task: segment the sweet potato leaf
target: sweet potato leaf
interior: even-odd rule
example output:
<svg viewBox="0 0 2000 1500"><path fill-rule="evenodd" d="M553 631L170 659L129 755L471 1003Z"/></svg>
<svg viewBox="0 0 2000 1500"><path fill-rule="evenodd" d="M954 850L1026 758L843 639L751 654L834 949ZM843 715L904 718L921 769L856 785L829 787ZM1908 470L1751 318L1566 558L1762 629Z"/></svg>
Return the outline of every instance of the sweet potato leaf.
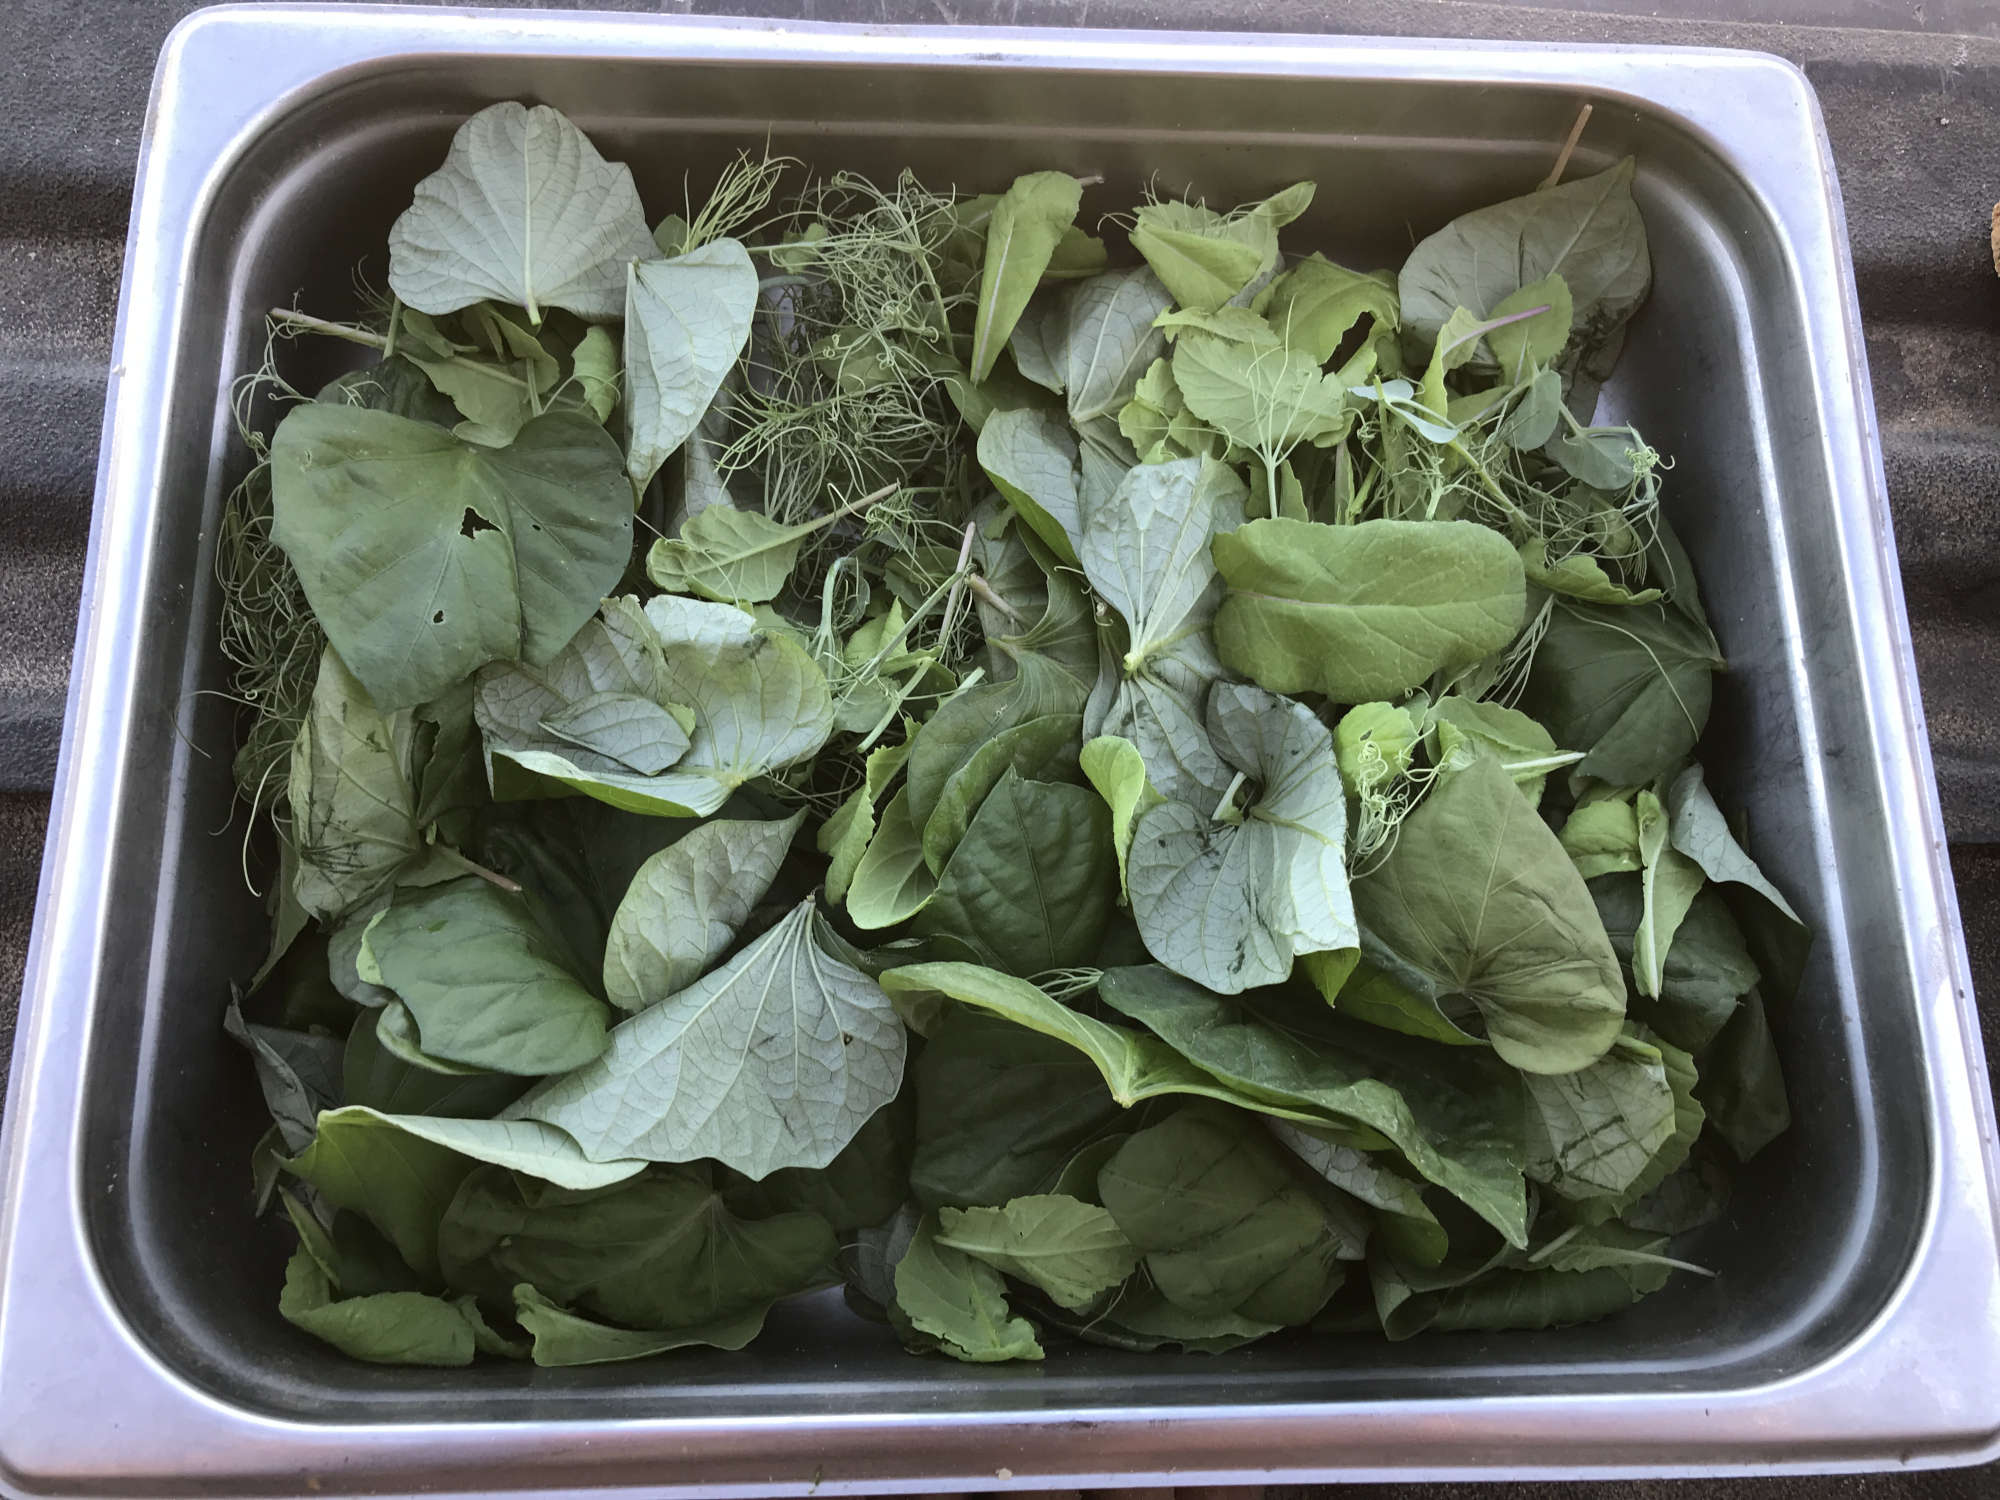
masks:
<svg viewBox="0 0 2000 1500"><path fill-rule="evenodd" d="M592 1161L632 1157L678 1162L709 1156L756 1179L782 1167L825 1166L901 1085L905 1036L880 985L823 946L813 931L818 918L807 899L717 970L616 1026L601 1057L530 1091L509 1113L555 1125L575 1138Z"/></svg>
<svg viewBox="0 0 2000 1500"><path fill-rule="evenodd" d="M1259 519L1215 540L1214 559L1228 590L1215 617L1216 643L1224 664L1277 693L1316 691L1344 704L1396 698L1425 681L1434 671L1471 664L1505 647L1520 628L1526 603L1520 558L1500 534L1468 522L1375 520L1342 527L1304 521Z"/></svg>
<svg viewBox="0 0 2000 1500"><path fill-rule="evenodd" d="M1169 797L1136 816L1126 870L1132 909L1149 952L1173 970L1224 994L1284 981L1300 955L1355 947L1358 937L1345 865L1346 806L1330 733L1304 706L1248 686L1223 683L1210 693L1206 732L1224 764L1262 793L1243 809L1198 807Z"/></svg>
<svg viewBox="0 0 2000 1500"><path fill-rule="evenodd" d="M390 231L390 289L407 305L429 314L450 313L486 298L523 307L538 325L546 309L559 308L602 321L620 316L627 263L655 252L629 168L605 161L579 129L555 109L506 101L478 111L456 131L444 166L418 184L413 204Z"/></svg>
<svg viewBox="0 0 2000 1500"><path fill-rule="evenodd" d="M802 812L780 822L751 822L719 819L705 823L640 866L612 919L602 962L605 996L623 1011L638 1011L678 993L701 976L728 949L777 876L804 816Z"/></svg>
<svg viewBox="0 0 2000 1500"><path fill-rule="evenodd" d="M292 408L272 439L273 535L290 560L327 638L379 706L392 710L435 698L490 660L545 663L563 649L620 579L633 544L631 498L612 439L588 416L557 410L529 420L507 448L487 448L421 422L381 412L309 403Z"/></svg>
<svg viewBox="0 0 2000 1500"><path fill-rule="evenodd" d="M1566 1073L1585 1066L1603 1054L1620 1032L1625 1010L1624 980L1587 888L1559 844L1497 762L1485 757L1445 781L1404 821L1393 853L1379 868L1354 885L1355 906L1363 924L1444 995L1464 995L1477 1006L1496 1052L1514 1066L1536 1073Z"/></svg>

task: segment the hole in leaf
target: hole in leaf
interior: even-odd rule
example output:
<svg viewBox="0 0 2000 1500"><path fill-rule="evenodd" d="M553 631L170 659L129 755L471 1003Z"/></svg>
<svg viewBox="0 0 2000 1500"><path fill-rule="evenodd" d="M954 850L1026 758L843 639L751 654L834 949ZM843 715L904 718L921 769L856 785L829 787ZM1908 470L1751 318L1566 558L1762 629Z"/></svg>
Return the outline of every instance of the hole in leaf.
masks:
<svg viewBox="0 0 2000 1500"><path fill-rule="evenodd" d="M498 530L497 526L483 518L472 508L468 506L464 511L460 529L461 535L469 539L477 536L480 532Z"/></svg>
<svg viewBox="0 0 2000 1500"><path fill-rule="evenodd" d="M445 619L445 613L441 610L437 610L433 616L433 623L438 624L444 623Z"/></svg>

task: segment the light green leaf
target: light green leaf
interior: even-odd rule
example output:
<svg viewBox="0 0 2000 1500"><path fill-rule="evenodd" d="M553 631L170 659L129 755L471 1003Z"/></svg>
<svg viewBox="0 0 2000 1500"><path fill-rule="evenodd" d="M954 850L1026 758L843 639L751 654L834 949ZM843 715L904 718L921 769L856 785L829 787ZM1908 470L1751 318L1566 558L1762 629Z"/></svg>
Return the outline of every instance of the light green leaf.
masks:
<svg viewBox="0 0 2000 1500"><path fill-rule="evenodd" d="M1125 1279L1138 1264L1140 1255L1105 1209L1055 1193L1012 1198L1000 1207L941 1208L936 1244L961 1252L1040 1289L1059 1305L1075 1310L1083 1308Z"/></svg>
<svg viewBox="0 0 2000 1500"><path fill-rule="evenodd" d="M447 417L441 425L450 426L457 436L486 446L504 447L511 443L524 423L538 410L539 399L554 385L534 380L522 367L462 353L425 313L405 307L400 318L398 354L424 372L431 383L465 419L455 423ZM388 402L374 407L421 419L424 414ZM539 343L523 332L522 337L542 356ZM485 310L487 304L478 304L473 311Z"/></svg>
<svg viewBox="0 0 2000 1500"><path fill-rule="evenodd" d="M984 382L1074 220L1081 201L1082 184L1064 172L1044 171L1018 176L995 204L987 224L979 300L974 320L970 373L973 383Z"/></svg>
<svg viewBox="0 0 2000 1500"><path fill-rule="evenodd" d="M471 1365L475 1352L474 1326L462 1310L444 1299L412 1291L390 1291L336 1300L326 1272L303 1246L289 1260L278 1310L287 1321L351 1357L382 1364L452 1367Z"/></svg>
<svg viewBox="0 0 2000 1500"><path fill-rule="evenodd" d="M1451 403L1444 376L1470 361L1480 346L1482 337L1489 327L1472 312L1462 307L1455 310L1439 331L1418 391L1423 403L1436 417L1450 419Z"/></svg>
<svg viewBox="0 0 2000 1500"><path fill-rule="evenodd" d="M1114 736L1098 736L1083 746L1080 758L1081 769L1111 811L1113 844L1117 859L1121 892L1129 896L1128 857L1135 824L1141 815L1164 800L1150 784L1143 759L1133 742Z"/></svg>
<svg viewBox="0 0 2000 1500"><path fill-rule="evenodd" d="M1324 366L1363 317L1373 318L1378 325L1392 329L1398 321L1398 297L1393 281L1384 276L1357 273L1330 262L1315 252L1278 275L1253 304L1286 345Z"/></svg>
<svg viewBox="0 0 2000 1500"><path fill-rule="evenodd" d="M1668 816L1658 797L1649 789L1640 789L1634 801L1635 820L1642 863L1642 914L1634 934L1631 963L1636 989L1641 996L1656 998L1661 995L1666 959L1677 932L1705 878L1702 868L1668 843Z"/></svg>
<svg viewBox="0 0 2000 1500"><path fill-rule="evenodd" d="M810 524L785 526L756 511L745 511L723 503L712 503L687 520L676 537L656 539L647 555L646 571L653 584L669 592L699 595L712 600L735 603L763 603L775 598L785 587L803 540L817 528Z"/></svg>
<svg viewBox="0 0 2000 1500"><path fill-rule="evenodd" d="M1343 380L1323 373L1307 352L1279 345L1254 345L1189 331L1175 341L1171 371L1189 412L1231 441L1259 455L1271 471L1301 442L1327 443L1345 434L1353 421Z"/></svg>
<svg viewBox="0 0 2000 1500"><path fill-rule="evenodd" d="M555 109L508 101L484 108L458 128L443 167L418 184L412 206L399 217L390 232L390 289L407 305L432 315L452 312L485 298L521 306L538 326L545 308L561 308L601 322L621 315L626 262L653 254L653 244L628 167L605 161L581 132Z"/></svg>
<svg viewBox="0 0 2000 1500"><path fill-rule="evenodd" d="M1476 1053L1448 1053L1324 1013L1310 1014L1283 1000L1257 1009L1216 996L1158 966L1106 971L1098 992L1108 1006L1136 1020L1227 1091L1212 1096L1264 1114L1308 1124L1366 1128L1391 1143L1420 1175L1459 1198L1514 1244L1527 1244L1527 1194L1521 1176L1516 1097L1504 1070Z"/></svg>
<svg viewBox="0 0 2000 1500"><path fill-rule="evenodd" d="M462 1119L431 1115L392 1115L362 1106L350 1105L322 1116L322 1129L330 1119L341 1128L383 1125L482 1163L542 1180L569 1191L590 1191L632 1178L647 1165L638 1158L596 1163L585 1158L575 1142L551 1126L532 1120Z"/></svg>
<svg viewBox="0 0 2000 1500"><path fill-rule="evenodd" d="M1622 605L1649 604L1661 597L1660 589L1650 588L1632 591L1612 579L1597 558L1583 553L1572 554L1553 563L1547 561L1545 544L1537 540L1523 544L1520 550L1525 571L1529 581L1549 591L1592 603Z"/></svg>
<svg viewBox="0 0 2000 1500"><path fill-rule="evenodd" d="M1222 675L1207 629L1222 591L1210 554L1212 539L1241 525L1244 489L1232 470L1214 462L1189 459L1134 468L1101 504L1085 499L1079 555L1089 583L1127 626L1127 640L1108 710L1099 723L1085 722L1093 737L1110 733L1133 741L1156 788L1166 797L1219 796L1229 779L1201 731L1198 716L1207 685Z"/></svg>
<svg viewBox="0 0 2000 1500"><path fill-rule="evenodd" d="M622 1329L597 1322L558 1306L528 1284L515 1288L515 1318L533 1339L533 1362L542 1367L565 1367L643 1358L687 1347L709 1347L734 1351L744 1348L761 1332L768 1308L755 1307L708 1324L659 1332Z"/></svg>
<svg viewBox="0 0 2000 1500"><path fill-rule="evenodd" d="M1667 952L1657 999L1634 995L1629 1012L1667 1042L1692 1052L1703 1053L1733 1016L1742 997L1760 982L1760 971L1749 952L1743 932L1718 887L1710 883L1697 893ZM1615 952L1629 967L1644 909L1642 881L1635 876L1620 874L1591 881L1592 894Z"/></svg>
<svg viewBox="0 0 2000 1500"><path fill-rule="evenodd" d="M1495 1050L1509 1063L1531 1073L1567 1073L1589 1064L1611 1045L1623 1023L1625 991L1622 975L1587 888L1559 844L1496 760L1485 758L1443 781L1405 821L1389 859L1353 887L1359 920L1442 996L1465 995L1479 1008Z"/></svg>
<svg viewBox="0 0 2000 1500"><path fill-rule="evenodd" d="M1540 646L1520 706L1549 729L1561 746L1589 752L1576 771L1616 786L1644 786L1679 767L1687 758L1707 721L1712 695L1712 674L1724 666L1713 637L1699 621L1660 603L1623 608L1557 602Z"/></svg>
<svg viewBox="0 0 2000 1500"><path fill-rule="evenodd" d="M1024 379L1055 394L1063 394L1067 363L1060 343L1065 336L1068 299L1051 294L1032 301L1015 325L1007 343L1015 368ZM983 427L983 419L975 422L970 413L966 413L969 425Z"/></svg>
<svg viewBox="0 0 2000 1500"><path fill-rule="evenodd" d="M1246 205L1225 216L1198 204L1174 201L1150 202L1138 208L1130 240L1184 309L1205 313L1222 307L1275 265L1279 257L1277 230L1303 213L1313 199L1313 183L1299 183L1256 205Z"/></svg>
<svg viewBox="0 0 2000 1500"><path fill-rule="evenodd" d="M431 1056L422 1049L420 1031L414 1015L404 1003L385 990L391 998L373 1015L371 1027L381 1048L393 1059L411 1068L449 1078L495 1076L490 1069L459 1064Z"/></svg>
<svg viewBox="0 0 2000 1500"><path fill-rule="evenodd" d="M884 808L872 840L858 861L846 895L847 912L857 928L867 931L894 926L914 916L928 904L937 891L937 879L924 859L921 832L910 814L908 785L899 789Z"/></svg>
<svg viewBox="0 0 2000 1500"><path fill-rule="evenodd" d="M828 901L844 904L860 864L876 833L875 802L908 758L908 741L900 745L879 747L868 753L864 781L821 827L816 840L818 851L830 857L825 885Z"/></svg>
<svg viewBox="0 0 2000 1500"><path fill-rule="evenodd" d="M1108 810L1097 796L1087 788L1027 780L1009 767L983 802L939 878L936 895L916 917L915 931L956 937L1001 968L1024 976L1087 963L1095 954L1113 905L1115 863Z"/></svg>
<svg viewBox="0 0 2000 1500"><path fill-rule="evenodd" d="M1228 234L1229 220L1202 205L1167 200L1140 206L1130 235L1133 244L1183 309L1213 312L1239 293L1277 257L1276 229L1262 221L1253 221L1237 234Z"/></svg>
<svg viewBox="0 0 2000 1500"><path fill-rule="evenodd" d="M764 631L749 615L730 605L660 595L640 610L634 598L607 600L602 616L547 668L497 667L480 676L474 708L497 776L499 761L563 784L617 808L660 816L705 816L717 811L738 786L815 753L833 728L833 708L825 677L804 648L786 634ZM656 775L641 775L623 763L569 746L541 727L566 705L593 692L616 689L693 711L689 748L670 768Z"/></svg>
<svg viewBox="0 0 2000 1500"><path fill-rule="evenodd" d="M1361 1259L1367 1226L1350 1203L1332 1191L1315 1192L1288 1166L1286 1156L1248 1115L1195 1104L1130 1137L1099 1172L1098 1187L1110 1218L1140 1252L1152 1283L1171 1303L1195 1314L1231 1313L1260 1322L1296 1325L1310 1321L1345 1278L1341 1261Z"/></svg>
<svg viewBox="0 0 2000 1500"><path fill-rule="evenodd" d="M1554 370L1543 370L1534 377L1495 430L1499 439L1518 452L1531 452L1541 448L1550 440L1560 419L1562 410L1562 384L1560 376Z"/></svg>
<svg viewBox="0 0 2000 1500"><path fill-rule="evenodd" d="M781 821L708 821L641 865L612 919L602 964L606 998L625 1011L639 1011L685 989L725 953L777 876L805 814L801 812Z"/></svg>
<svg viewBox="0 0 2000 1500"><path fill-rule="evenodd" d="M1629 425L1575 429L1549 443L1544 451L1568 474L1590 488L1615 494L1625 491L1637 478L1635 455L1646 447L1643 440Z"/></svg>
<svg viewBox="0 0 2000 1500"><path fill-rule="evenodd" d="M1585 880L1616 872L1638 872L1643 866L1635 808L1629 798L1607 798L1581 805L1570 814L1559 835L1561 845Z"/></svg>
<svg viewBox="0 0 2000 1500"><path fill-rule="evenodd" d="M1334 726L1333 735L1336 758L1342 782L1355 793L1365 793L1390 784L1410 769L1415 748L1421 737L1409 709L1380 701L1359 704L1346 712Z"/></svg>
<svg viewBox="0 0 2000 1500"><path fill-rule="evenodd" d="M981 467L1020 517L1062 561L1074 565L1081 524L1078 512L1079 458L1075 437L1060 416L1038 409L994 412L979 435L977 453Z"/></svg>
<svg viewBox="0 0 2000 1500"><path fill-rule="evenodd" d="M914 1328L936 1340L945 1353L969 1362L997 1362L1015 1359L1039 1360L1044 1356L1032 1324L1012 1314L1000 1273L981 1261L938 1242L937 1215L926 1214L893 1273L897 1306Z"/></svg>
<svg viewBox="0 0 2000 1500"><path fill-rule="evenodd" d="M1196 330L1214 335L1228 342L1245 344L1257 349L1281 349L1285 345L1279 334L1265 318L1248 307L1230 305L1211 311L1174 310L1163 314L1155 321L1172 342L1182 330Z"/></svg>
<svg viewBox="0 0 2000 1500"><path fill-rule="evenodd" d="M288 412L272 439L273 535L288 556L329 641L379 706L392 710L435 698L490 660L546 662L564 647L621 577L631 550L632 502L611 438L587 415L559 410L530 420L503 451L482 447L424 423L380 412L307 403Z"/></svg>
<svg viewBox="0 0 2000 1500"><path fill-rule="evenodd" d="M1503 535L1473 523L1378 520L1338 526L1286 520L1256 520L1215 541L1214 560L1229 590L1215 617L1215 640L1222 662L1276 693L1320 692L1339 703L1399 698L1438 670L1468 665L1505 647L1520 628L1526 604L1521 562Z"/></svg>
<svg viewBox="0 0 2000 1500"><path fill-rule="evenodd" d="M1490 307L1486 316L1493 321L1514 318L1539 308L1543 311L1489 330L1485 337L1505 381L1519 382L1535 367L1553 364L1571 338L1574 308L1569 288L1560 275L1552 273L1515 291Z"/></svg>
<svg viewBox="0 0 2000 1500"><path fill-rule="evenodd" d="M786 1166L825 1167L876 1109L893 1097L902 1078L905 1036L880 985L822 948L814 933L814 905L807 899L716 971L616 1026L602 1057L565 1076L545 1081L513 1107L515 1116L542 1120L568 1132L594 1161L635 1155L668 1162L710 1157L756 1178Z"/></svg>
<svg viewBox="0 0 2000 1500"><path fill-rule="evenodd" d="M1345 957L1350 965L1344 975L1337 970L1321 978L1326 957L1307 962L1307 971L1333 1006L1342 1014L1407 1035L1450 1046L1484 1046L1474 1019L1477 1010L1468 999L1437 995L1434 983L1411 967L1364 928L1361 937L1361 951L1332 956L1335 963ZM1326 980L1339 979L1340 983L1329 992Z"/></svg>
<svg viewBox="0 0 2000 1500"><path fill-rule="evenodd" d="M1501 704L1451 694L1440 699L1434 707L1440 767L1448 772L1461 768L1482 754L1498 760L1533 806L1538 806L1547 775L1580 759L1576 752L1560 750L1545 728L1525 714Z"/></svg>
<svg viewBox="0 0 2000 1500"><path fill-rule="evenodd" d="M584 400L600 423L607 422L620 402L622 358L617 338L607 329L593 325L579 342L572 358L573 373L583 392Z"/></svg>
<svg viewBox="0 0 2000 1500"><path fill-rule="evenodd" d="M674 765L686 753L693 714L677 705L664 705L637 694L612 691L588 694L551 711L542 721L542 728L559 740L609 760L639 775L655 775Z"/></svg>
<svg viewBox="0 0 2000 1500"><path fill-rule="evenodd" d="M1148 950L1169 968L1224 994L1283 981L1300 954L1353 947L1358 941L1345 867L1346 807L1330 732L1305 707L1243 685L1223 683L1211 692L1206 729L1224 763L1262 790L1235 823L1217 820L1218 811L1167 799L1136 820L1127 869L1133 913Z"/></svg>
<svg viewBox="0 0 2000 1500"><path fill-rule="evenodd" d="M742 244L723 237L672 259L633 258L625 277L624 322L625 409L628 434L626 469L635 486L643 488L663 463L694 431L747 342L758 294L758 274Z"/></svg>
<svg viewBox="0 0 2000 1500"><path fill-rule="evenodd" d="M1172 378L1170 361L1157 358L1139 381L1132 398L1118 413L1119 432L1130 442L1142 462L1162 462L1186 455L1172 437L1172 423L1184 413L1185 404Z"/></svg>
<svg viewBox="0 0 2000 1500"><path fill-rule="evenodd" d="M1074 284L1063 303L1059 344L1049 344L1050 329L1043 332L1044 346L1060 350L1059 383L1050 388L1066 392L1071 423L1080 428L1096 418L1113 419L1132 397L1142 373L1166 350L1164 335L1153 326L1155 318L1171 304L1170 294L1150 270L1141 267L1103 273Z"/></svg>
<svg viewBox="0 0 2000 1500"><path fill-rule="evenodd" d="M417 1019L423 1052L450 1062L528 1076L563 1072L595 1058L605 1045L606 1006L566 967L559 945L541 928L525 901L474 876L399 894L396 901L371 923L363 943L383 986L394 991Z"/></svg>
<svg viewBox="0 0 2000 1500"><path fill-rule="evenodd" d="M752 1223L733 1215L701 1166L655 1169L618 1186L587 1193L560 1190L489 1168L475 1173L461 1186L439 1230L440 1261L448 1284L492 1306L506 1307L515 1286L528 1282L548 1297L587 1316L648 1331L710 1327L751 1310L760 1315L776 1301L830 1280L837 1243L826 1221L811 1213L785 1213Z"/></svg>

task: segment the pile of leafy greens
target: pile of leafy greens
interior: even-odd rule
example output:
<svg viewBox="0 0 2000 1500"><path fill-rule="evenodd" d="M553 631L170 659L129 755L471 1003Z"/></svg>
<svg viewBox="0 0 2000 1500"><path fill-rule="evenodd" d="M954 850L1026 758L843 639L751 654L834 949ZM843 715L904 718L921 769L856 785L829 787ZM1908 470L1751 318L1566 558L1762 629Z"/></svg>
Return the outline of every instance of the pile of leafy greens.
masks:
<svg viewBox="0 0 2000 1500"><path fill-rule="evenodd" d="M1314 200L1308 183L1234 210L1150 199L1129 218L1127 258L1079 226L1086 182L1044 171L970 199L744 156L700 209L649 225L632 177L552 109L503 103L469 119L390 235L387 292L348 323L277 311L273 337L338 339L370 361L309 393L267 368L244 391L283 410L224 518L225 639L247 710L236 776L254 817L277 830L270 956L227 1008L273 1116L254 1154L255 1200L297 1232L279 1309L295 1325L358 1359L456 1366L482 1355L564 1365L750 1342L780 1301L835 1284L911 1348L976 1361L1038 1358L1056 1340L1219 1351L1274 1333L1540 1328L1612 1313L1686 1269L1672 1241L1718 1217L1731 1173L1788 1123L1767 1012L1797 985L1807 931L1741 846L1692 759L1722 662L1688 560L1658 505L1660 459L1630 427L1591 416L1651 272L1628 163L1465 215L1418 244L1399 272L1358 271L1279 243Z"/></svg>

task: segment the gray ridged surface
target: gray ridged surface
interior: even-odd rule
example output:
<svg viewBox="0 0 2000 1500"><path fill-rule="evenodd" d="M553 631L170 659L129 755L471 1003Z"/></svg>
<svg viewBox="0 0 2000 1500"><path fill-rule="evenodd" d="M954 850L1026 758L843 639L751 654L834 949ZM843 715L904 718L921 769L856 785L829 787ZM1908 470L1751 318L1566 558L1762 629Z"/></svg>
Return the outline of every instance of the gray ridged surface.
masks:
<svg viewBox="0 0 2000 1500"><path fill-rule="evenodd" d="M1926 5L1856 0L1602 0L1622 15L1576 14L1545 0L1505 6L1434 0L1192 0L1191 4L1140 0L901 0L647 5L614 3L598 9L687 10L831 20L1156 26L1745 46L1789 56L1806 66L1824 105L1847 204L1902 564L1957 881L1990 1045L2000 1034L2000 286L1987 244L1987 219L2000 192L2000 40L2000 13L1976 0ZM14 0L0 15L0 199L10 210L0 228L0 1045L11 1032L48 808L89 515L103 389L130 188L153 61L172 22L195 7L177 0ZM2000 1471L1855 1479L1587 1486L1562 1492L1651 1500L1683 1496L1950 1497L1994 1493ZM1420 1492L1470 1497L1488 1486L1418 1486ZM1714 11L1758 17L1752 24L1708 20ZM1539 1485L1490 1492L1526 1498Z"/></svg>

